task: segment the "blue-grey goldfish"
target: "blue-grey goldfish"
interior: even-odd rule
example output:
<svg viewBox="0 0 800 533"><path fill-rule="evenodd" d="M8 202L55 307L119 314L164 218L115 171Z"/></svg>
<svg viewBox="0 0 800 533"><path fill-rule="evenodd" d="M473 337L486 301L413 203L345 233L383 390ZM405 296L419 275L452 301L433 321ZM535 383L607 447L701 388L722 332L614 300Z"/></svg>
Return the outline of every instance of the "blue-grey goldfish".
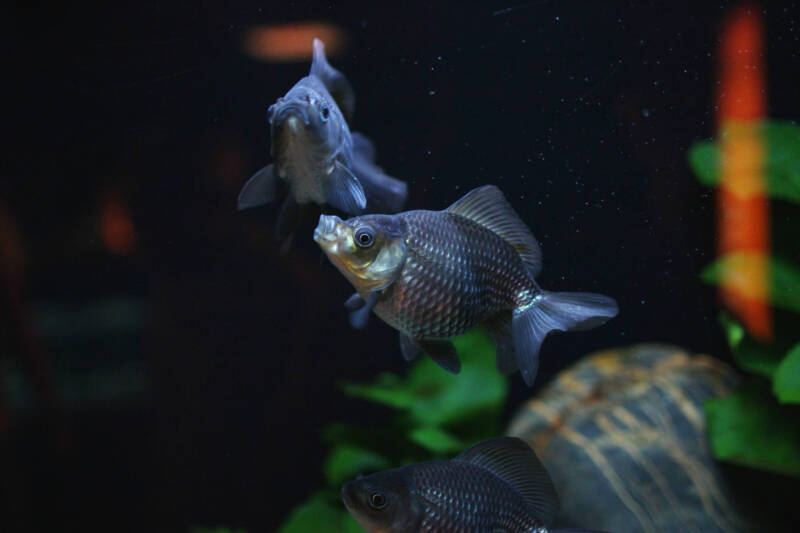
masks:
<svg viewBox="0 0 800 533"><path fill-rule="evenodd" d="M342 488L342 499L351 516L369 533L546 533L558 510L557 494L548 474L530 447L522 440L512 437L500 437L478 443L451 460L424 462L377 473L348 482ZM574 533L580 530L569 529Z"/></svg>
<svg viewBox="0 0 800 533"><path fill-rule="evenodd" d="M309 206L327 204L349 214L357 214L365 212L396 212L401 209L407 195L407 187L404 182L388 176L374 162L376 149L365 136L350 131L348 121L352 115L355 103L354 93L347 79L327 62L322 41L315 39L313 45L313 58L309 75L298 81L288 93L268 108L268 120L271 130L271 153L276 161L262 169L249 179L239 194L238 206L240 210L265 204L277 199L280 194L278 180L284 181L288 186L288 193L278 217L276 232L279 241L283 241L292 234L302 216L302 211Z"/></svg>
<svg viewBox="0 0 800 533"><path fill-rule="evenodd" d="M351 325L364 328L371 310L400 333L401 352L407 361L424 351L448 371L458 373L461 363L449 338L483 325L496 341L497 367L504 374L520 369L525 383L532 386L538 369L540 346L550 331L583 330L602 324L617 314L617 303L611 298L599 294L551 292L541 289L535 279L542 267L541 253L537 241L496 187L488 185L473 190L444 211L411 211L393 215L363 215L344 221L335 216L322 215L313 237L329 258L357 291L345 304L351 311Z"/></svg>

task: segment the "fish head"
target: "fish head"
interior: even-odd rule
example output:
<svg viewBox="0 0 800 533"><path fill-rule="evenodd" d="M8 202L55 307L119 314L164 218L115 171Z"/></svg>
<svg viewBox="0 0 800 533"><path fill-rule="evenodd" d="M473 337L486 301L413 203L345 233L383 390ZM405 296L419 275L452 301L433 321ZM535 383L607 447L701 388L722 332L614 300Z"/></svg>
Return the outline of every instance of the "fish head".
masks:
<svg viewBox="0 0 800 533"><path fill-rule="evenodd" d="M289 91L284 97L280 98L268 108L267 116L272 132L273 156L276 148L301 139L318 150L323 150L328 155L337 151L341 146L349 130L342 114L332 97L321 83L314 78L304 78Z"/></svg>
<svg viewBox="0 0 800 533"><path fill-rule="evenodd" d="M369 533L411 533L419 531L423 510L417 498L404 467L377 473L356 479L344 484L341 491L343 503L353 518Z"/></svg>
<svg viewBox="0 0 800 533"><path fill-rule="evenodd" d="M405 224L401 217L394 215L368 215L356 217L343 221L338 217L330 215L322 215L314 234L314 239L332 262L361 294L385 288L395 279L406 258Z"/></svg>

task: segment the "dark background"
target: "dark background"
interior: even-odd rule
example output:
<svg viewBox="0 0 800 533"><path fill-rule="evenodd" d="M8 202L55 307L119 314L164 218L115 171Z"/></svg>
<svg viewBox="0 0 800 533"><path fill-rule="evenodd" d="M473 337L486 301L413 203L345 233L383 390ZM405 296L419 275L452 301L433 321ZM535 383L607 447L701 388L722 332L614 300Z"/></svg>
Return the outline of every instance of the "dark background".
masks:
<svg viewBox="0 0 800 533"><path fill-rule="evenodd" d="M271 236L275 206L238 214L234 200L246 177L269 161L265 108L308 71L308 61L271 65L242 54L242 32L254 25L316 20L335 24L349 37L343 52L328 58L356 87L357 107L353 127L375 140L380 165L410 184L409 208L442 209L475 185L497 183L543 244L545 267L539 283L548 289L598 291L618 298L622 313L602 329L548 339L534 392L573 360L593 350L645 341L663 341L730 360L717 320L715 290L700 283L697 273L714 258L714 197L697 183L686 164L687 147L714 132L715 55L721 18L732 2L532 2L495 14L516 3L421 3L389 8L378 2L123 2L98 5L65 3L16 9L4 15L6 151L0 183L0 211L5 249L0 362L0 484L6 508L0 530L50 530L179 531L188 526L222 524L269 532L321 481L321 426L335 420L377 422L385 413L341 396L336 383L404 369L394 330L374 319L364 333L349 329L342 303L352 290L309 238L314 221L303 228L287 258L280 257ZM800 33L796 3L770 3L765 13L770 117L800 118L797 71ZM112 253L103 242L103 209L111 201L132 225L136 244L124 253ZM516 375L507 416L531 393Z"/></svg>

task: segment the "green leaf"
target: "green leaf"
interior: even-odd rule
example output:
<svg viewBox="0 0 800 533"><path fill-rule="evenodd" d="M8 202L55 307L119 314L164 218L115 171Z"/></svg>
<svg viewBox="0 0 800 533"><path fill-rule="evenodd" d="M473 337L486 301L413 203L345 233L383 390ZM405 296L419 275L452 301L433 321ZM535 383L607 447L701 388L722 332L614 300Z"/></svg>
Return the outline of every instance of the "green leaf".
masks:
<svg viewBox="0 0 800 533"><path fill-rule="evenodd" d="M728 397L709 400L705 405L707 417L709 438L714 455L719 459L777 473L800 476L800 430L795 413L777 403L766 387L759 383L751 382L743 385Z"/></svg>
<svg viewBox="0 0 800 533"><path fill-rule="evenodd" d="M800 202L800 128L794 122L776 121L768 121L763 123L763 130L767 148L765 166L769 196L778 198L795 202ZM690 149L688 153L689 164L701 183L708 186L716 185L719 179L719 154L717 144L713 141L698 141Z"/></svg>
<svg viewBox="0 0 800 533"><path fill-rule="evenodd" d="M800 313L800 270L788 263L772 256L769 261L770 291L770 301L773 306L787 310ZM700 275L702 280L711 284L719 284L723 273L730 265L738 263L747 252L729 254L718 259L713 263L704 268Z"/></svg>
<svg viewBox="0 0 800 533"><path fill-rule="evenodd" d="M718 179L717 174L718 163L717 156L717 150L714 141L704 140L695 142L690 148L688 153L689 165L695 173L702 184L708 186L712 186L716 184Z"/></svg>
<svg viewBox="0 0 800 533"><path fill-rule="evenodd" d="M771 379L789 346L785 342L778 340L768 343L758 342L745 335L744 329L739 322L726 313L722 313L719 319L726 333L733 356L739 366L748 372Z"/></svg>
<svg viewBox="0 0 800 533"><path fill-rule="evenodd" d="M344 391L349 395L384 404L408 412L415 425L433 427L461 422L488 410L499 415L508 389L507 378L498 373L495 367L495 347L490 338L482 331L476 330L453 340L462 363L461 372L457 375L447 373L428 357L423 357L414 364L405 380L385 373L375 384L345 384Z"/></svg>
<svg viewBox="0 0 800 533"><path fill-rule="evenodd" d="M791 311L800 313L800 270L788 263L778 258L772 258L770 263L771 275L771 297L773 305Z"/></svg>
<svg viewBox="0 0 800 533"><path fill-rule="evenodd" d="M327 458L323 467L325 478L329 485L337 486L359 474L387 469L391 466L388 460L379 454L362 448L348 445L339 445L334 448Z"/></svg>
<svg viewBox="0 0 800 533"><path fill-rule="evenodd" d="M433 427L421 427L413 430L410 434L411 440L434 454L440 455L459 451L464 448L464 443L449 433L441 429Z"/></svg>
<svg viewBox="0 0 800 533"><path fill-rule="evenodd" d="M745 336L745 332L744 327L727 313L721 313L719 319L720 322L726 334L729 346L734 349L739 344Z"/></svg>
<svg viewBox="0 0 800 533"><path fill-rule="evenodd" d="M312 496L307 502L295 508L278 531L278 533L340 533L344 531L348 533L364 533L352 519L346 511L341 503L335 504L331 503L331 497L322 491Z"/></svg>
<svg viewBox="0 0 800 533"><path fill-rule="evenodd" d="M773 383L773 392L781 403L800 403L800 343L798 343L785 357L778 367L775 373Z"/></svg>

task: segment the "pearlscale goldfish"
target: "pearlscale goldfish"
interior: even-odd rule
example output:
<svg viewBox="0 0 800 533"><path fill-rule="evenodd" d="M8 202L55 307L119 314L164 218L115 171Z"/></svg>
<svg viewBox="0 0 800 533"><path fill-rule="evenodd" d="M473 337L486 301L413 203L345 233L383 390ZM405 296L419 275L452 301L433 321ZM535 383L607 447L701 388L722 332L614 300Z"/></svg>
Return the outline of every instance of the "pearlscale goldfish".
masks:
<svg viewBox="0 0 800 533"><path fill-rule="evenodd" d="M355 99L352 87L344 75L329 64L325 56L323 43L315 38L310 73L295 84L290 91L268 108L268 120L271 130L271 152L276 162L265 167L250 178L239 193L238 206L240 210L270 203L280 195L278 180L288 183L289 190L278 217L276 236L281 243L291 236L307 207L330 205L348 214L358 214L368 210L372 212L396 212L401 209L407 195L407 184L383 173L382 169L374 164L375 152L373 144L364 136L350 131L348 122L354 111Z"/></svg>
<svg viewBox="0 0 800 533"><path fill-rule="evenodd" d="M558 510L558 497L548 474L534 453L523 440L511 437L500 437L479 443L450 461L430 461L377 473L348 482L342 488L342 499L349 512L368 533L546 533ZM583 530L569 529L573 533L579 533Z"/></svg>
<svg viewBox="0 0 800 533"><path fill-rule="evenodd" d="M477 326L485 327L495 339L498 369L505 374L519 369L527 385L532 385L537 372L540 346L550 331L584 330L602 324L617 314L617 303L611 298L599 294L550 292L541 289L535 280L543 265L538 242L517 215L496 186L489 185L473 190L444 211L411 211L393 215L363 215L344 221L335 216L322 215L313 237L332 262L358 291L345 304L351 311L351 323L357 328L365 328L370 310L400 332L401 351L407 361L424 351L446 370L457 373L461 363L449 338L466 332Z"/></svg>

